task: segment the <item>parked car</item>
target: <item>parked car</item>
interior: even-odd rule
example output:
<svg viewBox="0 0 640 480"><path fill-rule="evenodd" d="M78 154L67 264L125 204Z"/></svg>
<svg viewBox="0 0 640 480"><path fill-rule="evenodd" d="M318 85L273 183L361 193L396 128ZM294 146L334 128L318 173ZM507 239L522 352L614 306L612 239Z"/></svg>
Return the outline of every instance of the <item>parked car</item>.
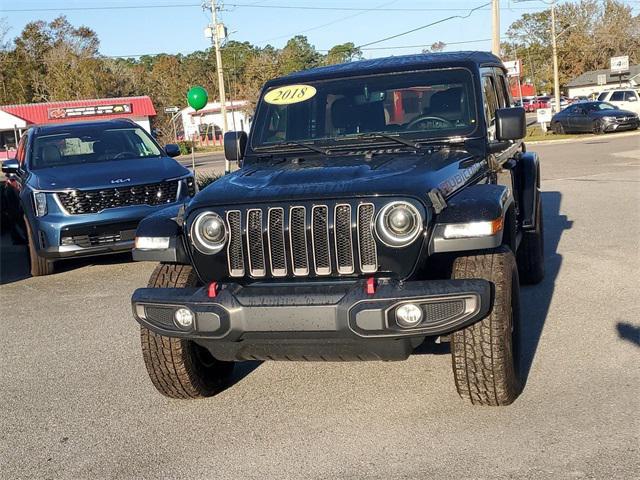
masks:
<svg viewBox="0 0 640 480"><path fill-rule="evenodd" d="M550 103L551 97L547 96L538 96L540 97L536 97L532 102L532 107L534 112L535 111L542 108L550 108Z"/></svg>
<svg viewBox="0 0 640 480"><path fill-rule="evenodd" d="M514 401L523 386L518 367L518 347L524 319L519 309L519 283L538 283L544 276L542 214L538 157L521 144L527 129L524 109L511 106L506 69L498 57L484 52L457 52L394 57L316 68L269 81L261 92L250 134L229 131L224 138L226 159L239 159L241 169L210 184L183 207L171 207L143 220L138 228L133 259L159 262L147 287L133 292L132 310L141 327L142 353L152 383L164 395L176 398L197 398L217 394L229 379L236 360L404 360L428 337L451 343L453 372L459 395L476 405L505 405Z"/></svg>
<svg viewBox="0 0 640 480"><path fill-rule="evenodd" d="M2 208L8 216L13 238L28 243L32 276L52 274L55 261L65 258L96 255L126 251L133 249L135 232L140 219L169 205L182 203L195 194L196 186L192 173L172 158L180 154L178 146L171 144L161 148L143 128L128 120L107 121L44 125L30 128L19 141L15 159L3 161L2 170L7 177Z"/></svg>
<svg viewBox="0 0 640 480"><path fill-rule="evenodd" d="M639 125L638 115L633 112L620 109L609 103L596 101L597 102L584 102L573 104L552 117L551 124L551 129L557 134L586 132L603 133L616 131L637 129Z"/></svg>
<svg viewBox="0 0 640 480"><path fill-rule="evenodd" d="M631 111L639 115L640 115L640 96L634 89L616 89L614 90L609 90L601 92L598 96L597 100L603 102L607 102L621 109Z"/></svg>
<svg viewBox="0 0 640 480"><path fill-rule="evenodd" d="M565 108L570 104L569 100L565 97L560 96L560 109L558 110L561 110ZM556 111L557 110L555 104L555 98L551 97L548 103L550 108L554 111Z"/></svg>
<svg viewBox="0 0 640 480"><path fill-rule="evenodd" d="M524 97L523 99L523 103L522 107L524 108L527 113L533 112L535 111L534 107L535 97Z"/></svg>
<svg viewBox="0 0 640 480"><path fill-rule="evenodd" d="M590 100L587 96L576 96L570 99L570 103L577 103L586 102Z"/></svg>

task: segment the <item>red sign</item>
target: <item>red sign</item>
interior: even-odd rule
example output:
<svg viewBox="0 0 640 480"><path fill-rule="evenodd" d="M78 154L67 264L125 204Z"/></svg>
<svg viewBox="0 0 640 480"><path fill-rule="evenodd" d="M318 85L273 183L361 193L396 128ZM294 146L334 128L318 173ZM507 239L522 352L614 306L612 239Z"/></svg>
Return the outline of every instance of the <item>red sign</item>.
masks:
<svg viewBox="0 0 640 480"><path fill-rule="evenodd" d="M127 103L125 104L97 105L74 107L58 107L48 109L48 119L58 119L80 117L87 117L107 115L130 114L132 113L132 103Z"/></svg>

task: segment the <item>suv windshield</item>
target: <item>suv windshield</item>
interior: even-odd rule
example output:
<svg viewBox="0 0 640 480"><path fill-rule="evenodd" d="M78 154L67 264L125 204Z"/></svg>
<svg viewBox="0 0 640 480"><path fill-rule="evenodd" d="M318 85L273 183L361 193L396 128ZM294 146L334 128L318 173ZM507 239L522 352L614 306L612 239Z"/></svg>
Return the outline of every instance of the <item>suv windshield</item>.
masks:
<svg viewBox="0 0 640 480"><path fill-rule="evenodd" d="M91 163L125 159L157 157L161 157L161 151L152 139L142 128L133 126L124 128L120 127L100 126L74 126L63 132L36 136L32 146L30 166L34 169L52 167L83 163Z"/></svg>
<svg viewBox="0 0 640 480"><path fill-rule="evenodd" d="M472 77L469 71L460 68L453 69L335 79L276 87L266 91L259 103L252 142L254 148L277 146L291 142L312 141L319 144L352 139L366 133L401 134L414 140L418 140L468 135L476 128L477 118Z"/></svg>

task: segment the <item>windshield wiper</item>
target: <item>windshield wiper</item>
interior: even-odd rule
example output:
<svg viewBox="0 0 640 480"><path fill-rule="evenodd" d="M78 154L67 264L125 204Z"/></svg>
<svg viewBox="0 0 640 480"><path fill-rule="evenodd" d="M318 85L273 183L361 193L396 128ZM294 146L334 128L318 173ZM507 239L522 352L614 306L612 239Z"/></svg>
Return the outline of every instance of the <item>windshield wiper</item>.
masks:
<svg viewBox="0 0 640 480"><path fill-rule="evenodd" d="M373 132L369 133L365 133L357 134L353 136L349 136L349 138L361 139L362 138L381 138L393 141L400 144L410 147L415 150L419 150L421 148L419 143L413 142L409 140L404 139L399 136L391 135L379 132Z"/></svg>
<svg viewBox="0 0 640 480"><path fill-rule="evenodd" d="M326 149L323 149L306 143L294 141L289 140L289 141L278 143L271 146L258 148L259 150L266 151L272 151L281 147L289 147L296 146L305 148L311 151L325 155L329 154Z"/></svg>

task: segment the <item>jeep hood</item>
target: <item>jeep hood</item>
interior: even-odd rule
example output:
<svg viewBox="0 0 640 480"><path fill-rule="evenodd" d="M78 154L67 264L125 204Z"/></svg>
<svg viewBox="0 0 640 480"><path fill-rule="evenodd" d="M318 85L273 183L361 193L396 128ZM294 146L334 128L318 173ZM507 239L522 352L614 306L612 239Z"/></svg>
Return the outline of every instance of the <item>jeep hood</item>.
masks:
<svg viewBox="0 0 640 480"><path fill-rule="evenodd" d="M185 175L190 172L173 159L168 157L139 158L90 163L81 163L33 170L32 185L37 189L45 190L110 188L123 186L152 183Z"/></svg>
<svg viewBox="0 0 640 480"><path fill-rule="evenodd" d="M398 153L375 156L367 162L362 155L335 157L312 157L294 162L290 158L279 163L253 163L232 174L227 175L213 183L196 195L189 205L190 209L233 204L269 203L277 201L314 200L326 198L349 198L376 195L388 195L411 196L425 200L427 192L433 188L456 183L456 175L460 178L459 184L463 184L462 177L472 164L473 155L464 150L443 149L429 154Z"/></svg>

